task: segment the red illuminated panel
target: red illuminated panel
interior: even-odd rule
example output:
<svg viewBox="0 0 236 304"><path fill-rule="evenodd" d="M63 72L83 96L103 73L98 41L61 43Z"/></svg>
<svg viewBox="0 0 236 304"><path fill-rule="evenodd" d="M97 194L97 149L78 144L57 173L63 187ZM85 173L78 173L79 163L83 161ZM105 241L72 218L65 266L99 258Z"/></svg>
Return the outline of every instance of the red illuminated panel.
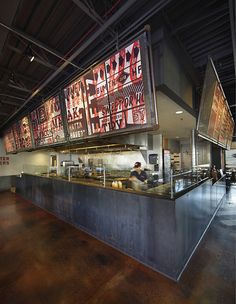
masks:
<svg viewBox="0 0 236 304"><path fill-rule="evenodd" d="M105 62L108 90L111 114L112 115L111 126L113 130L117 130L127 128L134 126L143 125L147 123L146 110L144 99L144 90L142 70L141 55L140 42L137 40L111 57Z"/></svg>
<svg viewBox="0 0 236 304"><path fill-rule="evenodd" d="M36 146L40 146L53 144L63 142L65 139L64 131L62 121L61 109L59 100L59 96L51 98L45 102L40 106L30 113L30 117L32 125L34 141Z"/></svg>
<svg viewBox="0 0 236 304"><path fill-rule="evenodd" d="M104 133L108 132L112 130L110 119L110 107L108 99L107 89L107 85L105 76L104 62L94 68L84 76L84 80L86 89L86 93L87 97L85 101L86 114L87 118L88 132L89 135L94 134Z"/></svg>
<svg viewBox="0 0 236 304"><path fill-rule="evenodd" d="M220 130L221 110L220 112L221 102L221 93L219 85L216 82L216 84L213 97L213 101L211 111L210 120L209 118L208 134L216 140L218 141Z"/></svg>
<svg viewBox="0 0 236 304"><path fill-rule="evenodd" d="M124 132L134 130L144 129L157 127L158 123L157 118L156 108L154 104L150 74L147 68L149 61L149 56L146 37L144 33L138 40L123 48L105 61L92 68L77 80L64 89L68 127L70 139L74 139L88 136L99 135L105 135L114 132Z"/></svg>
<svg viewBox="0 0 236 304"><path fill-rule="evenodd" d="M12 127L15 140L16 151L17 150L19 150L32 148L31 132L30 129L29 124L29 120L27 116L26 116L12 126L14 127Z"/></svg>
<svg viewBox="0 0 236 304"><path fill-rule="evenodd" d="M14 137L12 129L10 129L12 128L8 129L4 135L4 139L3 137L5 149L7 153L14 152L16 150Z"/></svg>
<svg viewBox="0 0 236 304"><path fill-rule="evenodd" d="M64 89L65 102L66 106L67 115L68 129L70 136L70 138L78 138L86 136L87 134L86 117L84 104L85 94L85 86L82 77L74 82Z"/></svg>
<svg viewBox="0 0 236 304"><path fill-rule="evenodd" d="M234 132L234 122L229 112L228 117L228 121L227 136L227 149L230 149L231 148L232 140Z"/></svg>

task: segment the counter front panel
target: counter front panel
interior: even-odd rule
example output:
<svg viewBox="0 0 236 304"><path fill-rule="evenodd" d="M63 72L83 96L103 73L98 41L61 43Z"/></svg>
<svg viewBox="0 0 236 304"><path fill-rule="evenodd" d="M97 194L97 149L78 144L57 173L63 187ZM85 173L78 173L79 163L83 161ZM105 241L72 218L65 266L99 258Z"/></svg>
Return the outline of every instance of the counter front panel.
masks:
<svg viewBox="0 0 236 304"><path fill-rule="evenodd" d="M38 206L56 215L61 219L74 225L101 240L115 247L130 256L173 279L178 279L188 260L205 231L225 193L224 183L220 181L211 186L211 181L207 181L175 201L166 199L157 198L104 188L85 185L55 179L23 174L22 178L16 178L16 192Z"/></svg>

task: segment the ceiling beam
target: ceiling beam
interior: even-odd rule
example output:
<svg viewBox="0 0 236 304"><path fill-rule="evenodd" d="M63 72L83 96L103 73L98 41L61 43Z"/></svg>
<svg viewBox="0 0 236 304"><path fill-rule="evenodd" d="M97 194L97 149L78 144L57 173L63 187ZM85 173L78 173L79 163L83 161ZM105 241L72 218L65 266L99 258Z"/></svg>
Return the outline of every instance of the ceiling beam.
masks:
<svg viewBox="0 0 236 304"><path fill-rule="evenodd" d="M7 1L1 2L1 21L8 25L11 25L17 12L19 8L19 3L22 1L18 0L10 0L12 1ZM1 53L3 49L8 35L8 31L6 30L2 30L0 34L0 53Z"/></svg>
<svg viewBox="0 0 236 304"><path fill-rule="evenodd" d="M212 39L209 38L208 43L202 44L202 43L197 47L194 48L190 51L188 48L189 53L193 58L198 56L200 54L204 54L205 52L209 53L209 50L217 50L220 48L218 47L226 46L230 41L230 40L226 35L226 38L220 39L222 38L212 40Z"/></svg>
<svg viewBox="0 0 236 304"><path fill-rule="evenodd" d="M21 37L33 44L37 45L40 49L41 48L50 53L56 57L64 61L67 65L69 64L78 69L81 70L81 68L72 62L71 59L65 59L62 54L46 45L35 38L31 36L16 28L11 26L7 26L7 25L1 22L0 21L0 26Z"/></svg>
<svg viewBox="0 0 236 304"><path fill-rule="evenodd" d="M196 40L190 43L189 42L187 39L187 47L190 52L193 48L194 49L200 45L208 42L209 40L209 35L205 34L200 39L196 39ZM210 34L210 38L212 39L221 37L221 39L228 35L228 29L223 27L222 26L219 30L215 29L215 31L214 31Z"/></svg>
<svg viewBox="0 0 236 304"><path fill-rule="evenodd" d="M195 28L190 31L187 31L180 36L182 37L183 35L183 39L189 43L194 42L199 39L200 39L204 36L214 33L219 29L224 28L228 29L228 25L229 25L227 18L224 18L226 17L219 15L221 16L219 16L213 20L211 19L207 22L205 23L204 21L203 25L199 26Z"/></svg>
<svg viewBox="0 0 236 304"><path fill-rule="evenodd" d="M11 114L4 112L0 111L0 116L9 116Z"/></svg>
<svg viewBox="0 0 236 304"><path fill-rule="evenodd" d="M0 85L5 87L6 86L7 86L14 89L19 90L23 92L27 92L28 93L33 91L24 87L22 87L15 85L3 82L4 81L0 81Z"/></svg>
<svg viewBox="0 0 236 304"><path fill-rule="evenodd" d="M16 102L11 101L1 100L0 103L3 104L12 105L13 106L20 107L20 104Z"/></svg>
<svg viewBox="0 0 236 304"><path fill-rule="evenodd" d="M193 18L195 19L189 22L190 23L185 23L182 25L176 28L172 31L172 34L176 34L181 31L200 22L213 16L224 11L228 12L227 11L227 7L228 6L224 5L222 7L210 13L203 16L201 16L198 18Z"/></svg>
<svg viewBox="0 0 236 304"><path fill-rule="evenodd" d="M3 93L0 93L0 96L10 98L17 100L25 101L24 100L26 99L24 98L23 98L16 96L11 95Z"/></svg>
<svg viewBox="0 0 236 304"><path fill-rule="evenodd" d="M229 42L219 46L220 47L214 47L211 45L205 49L195 55L192 55L193 61L196 62L197 62L199 59L200 61L203 56L206 61L208 55L209 55L215 60L220 58L225 57L225 54L232 54L231 42L229 40Z"/></svg>
<svg viewBox="0 0 236 304"><path fill-rule="evenodd" d="M104 24L104 20L102 18L95 10L90 7L86 6L81 0L71 0L81 9L92 19L101 26ZM108 28L108 30L112 37L115 37L116 35L115 31L111 29Z"/></svg>
<svg viewBox="0 0 236 304"><path fill-rule="evenodd" d="M226 57L230 55L232 55L232 49L230 48L228 48L224 50L219 53L218 54L217 50L213 51L215 50L212 51L211 56L214 61ZM199 56L201 57L199 58L194 59L195 64L193 65L197 68L202 67L200 66L206 65L208 58L206 57Z"/></svg>
<svg viewBox="0 0 236 304"><path fill-rule="evenodd" d="M17 78L21 78L23 80L33 83L37 83L40 81L38 80L37 80L31 77L27 76L24 75L9 68L3 67L5 66L0 66L0 72L5 72L3 73L11 74L13 73Z"/></svg>

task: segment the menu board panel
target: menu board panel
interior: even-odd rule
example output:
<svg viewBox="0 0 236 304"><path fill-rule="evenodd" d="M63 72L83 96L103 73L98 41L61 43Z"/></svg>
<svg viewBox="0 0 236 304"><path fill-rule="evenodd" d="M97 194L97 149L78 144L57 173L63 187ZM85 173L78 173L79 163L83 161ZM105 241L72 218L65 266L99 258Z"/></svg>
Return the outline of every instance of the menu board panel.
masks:
<svg viewBox="0 0 236 304"><path fill-rule="evenodd" d="M225 148L229 148L231 144L234 128L234 122L226 99L213 64L212 60L210 60L207 66L204 84L198 121L198 129L199 133L203 135L212 141L224 147Z"/></svg>
<svg viewBox="0 0 236 304"><path fill-rule="evenodd" d="M88 72L64 89L65 102L66 106L68 127L70 139L74 139L87 136L102 135L133 130L157 127L158 123L156 109L154 105L153 95L151 91L151 84L150 75L147 67L149 62L146 41L146 36L143 35L129 45L123 48L103 62L94 67ZM77 95L75 92L74 85L77 85Z"/></svg>
<svg viewBox="0 0 236 304"><path fill-rule="evenodd" d="M68 130L71 138L78 138L83 137L87 135L87 131L86 118L84 102L85 96L85 88L84 79L81 77L65 88L64 91L65 100L67 116Z"/></svg>
<svg viewBox="0 0 236 304"><path fill-rule="evenodd" d="M234 132L234 126L235 128L234 122L232 118L233 117L228 117L227 132L227 149L230 149L231 148L232 140Z"/></svg>
<svg viewBox="0 0 236 304"><path fill-rule="evenodd" d="M32 126L34 141L36 147L41 146L54 144L62 142L65 140L64 130L62 121L61 106L60 108L59 96L56 96L49 99L33 111L30 113L30 117Z"/></svg>
<svg viewBox="0 0 236 304"><path fill-rule="evenodd" d="M14 124L12 128L14 136L16 150L23 150L27 149L32 148L33 144L32 146L31 132L30 129L28 116L26 116Z"/></svg>
<svg viewBox="0 0 236 304"><path fill-rule="evenodd" d="M87 119L88 131L88 135L107 132L111 130L110 117L110 107L108 99L106 78L105 75L105 71L104 62L94 68L85 75L84 74L84 78L86 89L86 93L87 99L86 97L85 103Z"/></svg>
<svg viewBox="0 0 236 304"><path fill-rule="evenodd" d="M213 97L213 101L211 111L210 120L209 118L208 135L217 140L218 142L220 134L221 130L221 124L224 112L225 104L224 96L223 95L220 87L218 83L216 83Z"/></svg>
<svg viewBox="0 0 236 304"><path fill-rule="evenodd" d="M110 106L112 117L112 123L113 129L120 129L132 127L132 126L145 125L147 122L146 108L144 98L144 86L142 69L140 41L137 40L127 47L121 50L105 62Z"/></svg>
<svg viewBox="0 0 236 304"><path fill-rule="evenodd" d="M9 153L14 152L16 149L14 137L12 128L9 128L5 133L3 139L6 152Z"/></svg>

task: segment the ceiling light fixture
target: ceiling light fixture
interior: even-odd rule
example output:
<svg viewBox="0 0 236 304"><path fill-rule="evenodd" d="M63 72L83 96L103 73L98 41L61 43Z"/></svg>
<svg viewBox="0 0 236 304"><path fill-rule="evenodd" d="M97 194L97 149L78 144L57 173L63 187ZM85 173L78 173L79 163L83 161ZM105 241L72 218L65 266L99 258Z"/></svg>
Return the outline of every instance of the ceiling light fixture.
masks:
<svg viewBox="0 0 236 304"><path fill-rule="evenodd" d="M32 50L31 46L29 45L26 49L25 54L27 58L28 58L30 62L34 62L32 61L36 58L35 57Z"/></svg>
<svg viewBox="0 0 236 304"><path fill-rule="evenodd" d="M16 84L16 81L14 73L12 72L9 77L9 82L13 84Z"/></svg>
<svg viewBox="0 0 236 304"><path fill-rule="evenodd" d="M178 115L183 113L183 111L181 110L177 110L179 111L176 111L177 116Z"/></svg>

